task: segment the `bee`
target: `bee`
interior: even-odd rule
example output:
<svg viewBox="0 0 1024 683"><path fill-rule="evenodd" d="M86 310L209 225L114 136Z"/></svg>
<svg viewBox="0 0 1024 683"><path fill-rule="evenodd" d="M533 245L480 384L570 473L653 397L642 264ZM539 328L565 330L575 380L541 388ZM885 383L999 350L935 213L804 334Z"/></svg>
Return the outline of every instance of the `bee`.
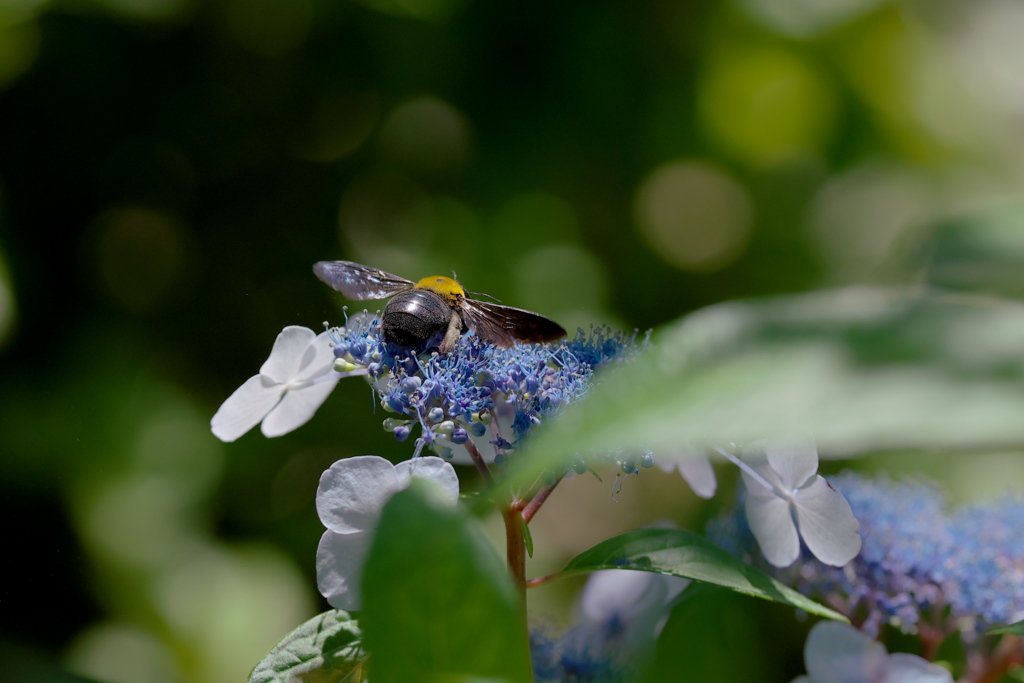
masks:
<svg viewBox="0 0 1024 683"><path fill-rule="evenodd" d="M565 336L566 332L559 324L537 313L521 309L469 298L465 289L456 279L443 276L430 276L414 282L371 267L348 261L320 261L312 267L319 279L348 298L356 300L391 298L384 308L381 323L382 336L388 341L403 346L418 346L440 333L444 334L438 350L443 354L451 353L462 333L472 330L484 341L500 347L511 347L514 342L536 343L553 341Z"/></svg>

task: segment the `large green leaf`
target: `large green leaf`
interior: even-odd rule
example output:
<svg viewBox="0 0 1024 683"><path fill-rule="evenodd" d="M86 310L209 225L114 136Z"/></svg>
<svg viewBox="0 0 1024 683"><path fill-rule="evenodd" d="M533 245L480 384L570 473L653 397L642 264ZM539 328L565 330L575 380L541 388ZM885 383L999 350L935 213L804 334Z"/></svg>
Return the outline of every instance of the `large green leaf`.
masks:
<svg viewBox="0 0 1024 683"><path fill-rule="evenodd" d="M802 595L755 568L744 563L698 534L680 529L637 529L606 540L576 556L568 563L562 573L569 574L608 569L638 570L672 575L718 585L737 592L788 605L831 619L848 621L844 616Z"/></svg>
<svg viewBox="0 0 1024 683"><path fill-rule="evenodd" d="M680 442L726 445L769 437L812 433L823 457L843 457L887 449L976 449L1024 447L1024 306L1013 302L930 296L899 290L855 288L724 304L701 310L656 333L651 347L640 358L604 376L589 396L537 431L513 475L513 484L528 485L542 468L567 462L573 453L599 452L647 445L658 456L677 449Z"/></svg>
<svg viewBox="0 0 1024 683"><path fill-rule="evenodd" d="M361 643L361 635L358 623L342 610L330 610L311 619L293 631L278 643L250 674L249 683L358 683L365 679L365 655Z"/></svg>
<svg viewBox="0 0 1024 683"><path fill-rule="evenodd" d="M484 535L478 521L461 510L437 501L430 493L430 483L414 480L412 487L395 495L385 507L364 569L363 594L365 611L361 615L374 683L395 683L463 680L475 677L506 681L529 681L532 674L523 612L504 563Z"/></svg>

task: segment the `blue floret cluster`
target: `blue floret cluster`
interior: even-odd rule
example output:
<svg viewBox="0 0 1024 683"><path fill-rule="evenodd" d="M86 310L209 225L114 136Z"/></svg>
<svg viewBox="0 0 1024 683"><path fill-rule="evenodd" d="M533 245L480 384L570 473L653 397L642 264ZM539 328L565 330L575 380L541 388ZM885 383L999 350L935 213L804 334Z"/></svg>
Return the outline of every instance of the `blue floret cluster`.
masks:
<svg viewBox="0 0 1024 683"><path fill-rule="evenodd" d="M886 622L907 632L916 632L922 621L947 633L959 632L970 638L993 626L1024 620L1024 548L1019 531L1024 527L1024 501L1013 496L947 513L945 499L936 487L921 482L899 481L847 472L829 480L847 499L859 523L863 544L860 554L845 567L838 568L820 564L806 550L795 566L775 571L778 576L803 592L820 597L861 624L864 631L875 635ZM732 551L754 558L755 544L739 511L710 525L708 534Z"/></svg>
<svg viewBox="0 0 1024 683"><path fill-rule="evenodd" d="M519 344L505 349L484 342L471 333L462 337L451 354L436 353L437 339L417 349L398 346L381 339L379 318L362 312L347 319L345 327L330 329L338 371L365 368L383 409L392 415L383 424L400 442L408 439L418 425L416 455L428 446L443 457L450 457L450 444L463 445L469 438L487 435L500 455L515 450L540 422L558 414L566 406L587 396L596 370L633 358L647 343L646 337L638 340L636 334L613 333L605 327L592 328L589 334L579 330L573 339L544 344Z"/></svg>

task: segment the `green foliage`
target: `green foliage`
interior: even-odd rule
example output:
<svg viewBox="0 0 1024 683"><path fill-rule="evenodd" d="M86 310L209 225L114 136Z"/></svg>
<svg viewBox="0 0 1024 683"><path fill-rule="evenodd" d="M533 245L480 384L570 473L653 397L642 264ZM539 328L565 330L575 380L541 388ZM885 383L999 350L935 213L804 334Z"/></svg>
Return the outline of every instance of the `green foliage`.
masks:
<svg viewBox="0 0 1024 683"><path fill-rule="evenodd" d="M566 566L562 573L570 574L605 569L637 570L668 574L716 585L744 594L789 605L827 618L848 621L845 617L813 601L772 578L755 568L740 561L702 536L689 531L678 529L637 529L606 540L576 556Z"/></svg>
<svg viewBox="0 0 1024 683"><path fill-rule="evenodd" d="M853 288L716 305L684 318L654 335L652 348L625 369L609 373L588 398L539 431L530 444L532 455L517 472L514 483L528 484L544 466L558 467L564 454L645 445L657 455L674 449L680 441L726 445L776 435L813 433L823 457L851 456L884 449L968 449L1024 445L1024 354L1024 309L1009 302L975 301L880 288Z"/></svg>
<svg viewBox="0 0 1024 683"><path fill-rule="evenodd" d="M1012 624L994 628L986 632L987 635L1011 635L1024 636L1024 621L1019 621Z"/></svg>
<svg viewBox="0 0 1024 683"><path fill-rule="evenodd" d="M673 609L658 639L655 657L642 680L647 683L676 680L703 681L746 681L773 680L766 672L766 639L759 629L755 617L743 603L721 589L688 591Z"/></svg>
<svg viewBox="0 0 1024 683"><path fill-rule="evenodd" d="M530 662L522 609L503 562L482 533L479 523L460 509L454 509L432 500L428 484L414 480L412 487L395 495L385 507L364 569L363 596L365 610L361 620L374 683L450 681L465 677L487 677L510 681L530 681Z"/></svg>
<svg viewBox="0 0 1024 683"><path fill-rule="evenodd" d="M339 610L330 610L311 619L281 640L250 674L249 683L357 683L366 680L365 664L366 656L362 648L362 638L357 621L346 612Z"/></svg>

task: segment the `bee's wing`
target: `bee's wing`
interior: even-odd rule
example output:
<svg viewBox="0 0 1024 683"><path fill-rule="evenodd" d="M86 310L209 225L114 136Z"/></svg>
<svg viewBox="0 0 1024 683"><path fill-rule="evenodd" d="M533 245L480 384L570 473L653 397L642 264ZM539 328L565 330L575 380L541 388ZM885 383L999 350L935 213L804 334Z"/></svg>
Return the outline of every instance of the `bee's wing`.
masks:
<svg viewBox="0 0 1024 683"><path fill-rule="evenodd" d="M356 300L379 299L386 298L398 292L411 288L414 283L408 280L371 267L348 261L320 261L313 266L314 272L319 279L348 298Z"/></svg>
<svg viewBox="0 0 1024 683"><path fill-rule="evenodd" d="M566 335L566 331L555 322L537 313L517 308L467 298L462 300L460 311L466 325L485 341L501 347L511 347L514 341L533 343L554 341Z"/></svg>

